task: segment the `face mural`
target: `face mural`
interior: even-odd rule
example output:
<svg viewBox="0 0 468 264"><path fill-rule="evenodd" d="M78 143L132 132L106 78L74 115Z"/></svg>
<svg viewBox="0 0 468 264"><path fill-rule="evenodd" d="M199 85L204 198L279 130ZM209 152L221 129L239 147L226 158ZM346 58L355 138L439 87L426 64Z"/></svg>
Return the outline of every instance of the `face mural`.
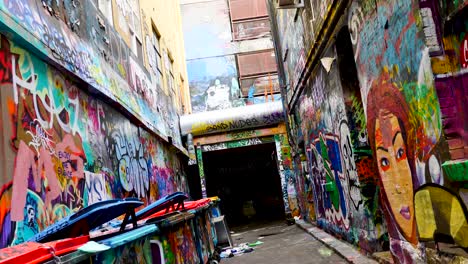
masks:
<svg viewBox="0 0 468 264"><path fill-rule="evenodd" d="M413 196L413 185L411 179L411 173L407 157L405 143L403 140L399 123L398 118L389 112L385 113L385 110L380 110L379 119L376 120L375 136L376 146L376 157L378 164L379 171L384 191L387 195L392 213L395 218L398 225L402 230L405 238L410 238L413 234L414 214L412 198Z"/></svg>
<svg viewBox="0 0 468 264"><path fill-rule="evenodd" d="M408 107L404 97L396 86L388 81L380 81L379 79L371 89L368 96L368 104L376 107L368 107L367 112L367 124L369 136L369 142L374 152L379 174L378 177L378 183L381 187L382 195L382 207L387 216L387 221L391 219L388 224L392 237L401 237L402 241L407 241L416 247L418 243L416 232L415 216L413 199L415 186L413 183L415 175L415 164L411 154L414 150L407 132L409 123L408 114Z"/></svg>
<svg viewBox="0 0 468 264"><path fill-rule="evenodd" d="M441 171L441 164L447 159L445 142L443 135L441 108L434 84L434 77L431 67L430 48L425 45L424 36L426 29L421 23L420 1L353 1L348 13L348 23L358 75L361 95L366 116L368 139L374 156L373 161L378 171L375 179L380 191L379 205L385 215L392 255L395 262L406 263L425 261L425 251L417 236L414 200L415 191L426 183L444 184L444 176Z"/></svg>

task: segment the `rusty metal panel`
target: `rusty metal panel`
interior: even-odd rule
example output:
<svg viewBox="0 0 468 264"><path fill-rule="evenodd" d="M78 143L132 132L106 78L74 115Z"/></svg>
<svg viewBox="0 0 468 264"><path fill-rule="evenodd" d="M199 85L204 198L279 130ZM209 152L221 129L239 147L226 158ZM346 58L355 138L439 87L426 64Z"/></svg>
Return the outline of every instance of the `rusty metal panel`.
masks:
<svg viewBox="0 0 468 264"><path fill-rule="evenodd" d="M248 19L260 17L267 17L268 15L266 3L266 0L230 0L229 3L230 4L231 16L232 21Z"/></svg>
<svg viewBox="0 0 468 264"><path fill-rule="evenodd" d="M241 54L237 55L238 60L239 72L240 77L259 75L276 72L277 71L275 51L271 50L266 51L258 52L257 53Z"/></svg>
<svg viewBox="0 0 468 264"><path fill-rule="evenodd" d="M278 93L280 92L279 88L278 75L274 74L276 75L260 76L252 77L241 79L240 84L242 93L245 97L249 96L248 97L260 95Z"/></svg>

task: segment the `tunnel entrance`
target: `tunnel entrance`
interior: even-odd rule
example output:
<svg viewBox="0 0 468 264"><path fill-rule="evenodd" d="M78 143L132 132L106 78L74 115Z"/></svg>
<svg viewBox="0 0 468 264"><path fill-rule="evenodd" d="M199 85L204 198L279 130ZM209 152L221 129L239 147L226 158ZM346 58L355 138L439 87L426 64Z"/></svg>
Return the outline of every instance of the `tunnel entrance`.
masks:
<svg viewBox="0 0 468 264"><path fill-rule="evenodd" d="M278 170L276 155L276 148L274 143L269 143L257 145L203 153L203 159L205 167L206 186L208 196L219 196L221 199L221 209L231 227L257 223L259 224L284 219L284 205L282 197L281 181Z"/></svg>

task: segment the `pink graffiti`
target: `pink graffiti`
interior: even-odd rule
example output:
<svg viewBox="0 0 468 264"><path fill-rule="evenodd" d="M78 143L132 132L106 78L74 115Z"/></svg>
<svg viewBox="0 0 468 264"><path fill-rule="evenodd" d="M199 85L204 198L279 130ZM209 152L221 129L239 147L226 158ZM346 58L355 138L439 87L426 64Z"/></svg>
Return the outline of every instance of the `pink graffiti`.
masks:
<svg viewBox="0 0 468 264"><path fill-rule="evenodd" d="M83 160L84 154L74 143L72 135L67 134L61 143L57 144L56 150L58 154L58 157L62 163L64 171L64 175L70 178L75 177L79 179L84 178L84 164ZM73 167L76 166L76 168Z"/></svg>
<svg viewBox="0 0 468 264"><path fill-rule="evenodd" d="M468 34L465 34L465 37L460 46L460 61L462 68L468 68Z"/></svg>
<svg viewBox="0 0 468 264"><path fill-rule="evenodd" d="M24 218L24 206L26 202L26 198L28 187L28 180L31 175L34 182L34 191L39 192L45 192L45 206L51 206L51 202L62 194L61 188L54 165L52 157L49 152L45 147L41 147L37 156L33 150L26 145L25 141L20 141L16 161L16 166L14 171L13 180L11 215L12 221L22 221ZM75 146L71 135L66 135L61 143L57 144L56 152L62 164L63 171L57 170L65 176L80 178L84 178L84 163L82 157L84 156L79 148Z"/></svg>

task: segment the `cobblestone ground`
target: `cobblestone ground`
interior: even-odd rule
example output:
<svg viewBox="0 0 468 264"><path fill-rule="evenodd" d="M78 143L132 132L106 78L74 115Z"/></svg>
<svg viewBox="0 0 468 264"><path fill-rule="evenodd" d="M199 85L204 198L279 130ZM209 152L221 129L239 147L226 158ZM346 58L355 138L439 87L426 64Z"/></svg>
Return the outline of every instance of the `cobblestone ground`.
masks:
<svg viewBox="0 0 468 264"><path fill-rule="evenodd" d="M252 243L258 241L264 242L264 244L257 246L253 252L240 255L225 259L222 259L221 264L263 264L298 264L321 263L332 263L334 264L347 263L344 259L315 239L309 234L297 227L296 225L288 226L282 223L274 223L261 227L247 227L238 231L232 235L233 243L240 244L245 242Z"/></svg>

